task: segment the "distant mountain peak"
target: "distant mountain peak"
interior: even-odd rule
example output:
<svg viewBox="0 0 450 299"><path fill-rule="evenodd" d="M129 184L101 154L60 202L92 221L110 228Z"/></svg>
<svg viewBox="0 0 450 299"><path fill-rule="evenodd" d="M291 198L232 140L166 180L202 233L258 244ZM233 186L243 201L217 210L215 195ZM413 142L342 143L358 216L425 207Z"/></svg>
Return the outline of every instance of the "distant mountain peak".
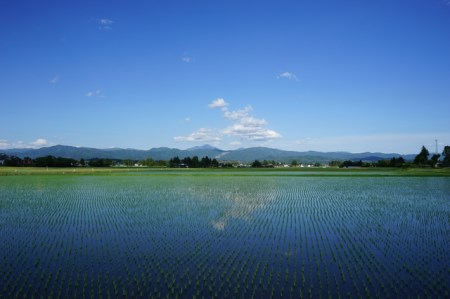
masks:
<svg viewBox="0 0 450 299"><path fill-rule="evenodd" d="M187 149L188 151L203 150L221 150L208 144L204 144L204 145L192 147Z"/></svg>

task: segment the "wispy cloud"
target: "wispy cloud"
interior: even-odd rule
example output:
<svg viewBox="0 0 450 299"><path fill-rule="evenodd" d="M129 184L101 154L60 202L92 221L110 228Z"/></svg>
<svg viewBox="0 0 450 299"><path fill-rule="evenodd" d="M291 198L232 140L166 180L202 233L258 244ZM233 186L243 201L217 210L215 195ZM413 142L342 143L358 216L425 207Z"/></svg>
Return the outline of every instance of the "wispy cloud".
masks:
<svg viewBox="0 0 450 299"><path fill-rule="evenodd" d="M103 98L105 97L102 92L101 90L97 90L95 91L90 91L86 93L87 98L88 97Z"/></svg>
<svg viewBox="0 0 450 299"><path fill-rule="evenodd" d="M222 98L218 98L208 105L208 107L213 109L216 108L226 108L229 104Z"/></svg>
<svg viewBox="0 0 450 299"><path fill-rule="evenodd" d="M21 141L10 141L2 139L0 139L0 148L6 149L9 148L39 148L50 145L48 141L43 138L39 138L34 141L28 143Z"/></svg>
<svg viewBox="0 0 450 299"><path fill-rule="evenodd" d="M176 141L195 142L206 142L217 143L221 141L221 139L213 130L205 128L201 128L196 132L189 134L191 135L185 136L178 136L174 137L175 142Z"/></svg>
<svg viewBox="0 0 450 299"><path fill-rule="evenodd" d="M115 22L109 19L107 19L103 18L105 19L100 19L98 20L99 30L105 30L103 31L111 30L112 28L112 24Z"/></svg>
<svg viewBox="0 0 450 299"><path fill-rule="evenodd" d="M10 143L6 140L2 139L0 139L0 148L9 148Z"/></svg>
<svg viewBox="0 0 450 299"><path fill-rule="evenodd" d="M191 61L191 57L187 56L183 56L181 59L182 61L186 63L190 63Z"/></svg>
<svg viewBox="0 0 450 299"><path fill-rule="evenodd" d="M49 80L49 83L54 84L56 84L58 81L59 83L60 77L61 76L57 75L55 76Z"/></svg>
<svg viewBox="0 0 450 299"><path fill-rule="evenodd" d="M289 72L288 73L287 71L282 73L277 76L277 79L286 79L295 81L299 81L298 77L293 73Z"/></svg>

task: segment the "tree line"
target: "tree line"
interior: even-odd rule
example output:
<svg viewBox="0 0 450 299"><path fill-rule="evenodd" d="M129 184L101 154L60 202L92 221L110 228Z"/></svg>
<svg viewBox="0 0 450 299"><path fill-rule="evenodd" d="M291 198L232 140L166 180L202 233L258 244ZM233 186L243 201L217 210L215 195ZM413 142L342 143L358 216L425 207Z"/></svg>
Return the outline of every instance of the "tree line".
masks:
<svg viewBox="0 0 450 299"><path fill-rule="evenodd" d="M0 161L3 161L3 166L48 167L105 167L120 166L131 167L135 166L158 167L185 168L205 168L226 167L232 167L232 164L227 164L219 163L216 159L212 159L207 156L200 159L196 156L192 157L186 157L182 159L175 157L168 161L164 160L156 160L149 158L144 160L118 159L99 158L87 159L83 159L78 160L70 158L56 157L52 156L38 157L34 159L28 157L22 158L15 156L8 156L4 154L0 154Z"/></svg>
<svg viewBox="0 0 450 299"><path fill-rule="evenodd" d="M3 161L3 165L8 166L19 166L42 167L71 167L78 166L79 161L69 158L57 157L51 156L39 157L34 159L27 157L22 159L16 156L11 156L1 155L0 159Z"/></svg>
<svg viewBox="0 0 450 299"><path fill-rule="evenodd" d="M399 156L401 157L394 157L390 159L379 160L375 162L363 162L362 160L356 161L348 160L341 162L343 161L332 161L328 164L331 166L337 166L341 168L356 167L404 167L409 167L410 163L406 161L403 157Z"/></svg>
<svg viewBox="0 0 450 299"><path fill-rule="evenodd" d="M171 168L216 168L223 165L220 165L218 161L214 158L214 159L209 158L208 156L202 157L200 160L198 156L188 157L181 159L177 156L175 157L170 159L167 165Z"/></svg>
<svg viewBox="0 0 450 299"><path fill-rule="evenodd" d="M33 159L28 157L22 159L16 156L8 156L4 154L0 154L0 161L3 161L3 166L48 167L102 167L123 166L132 167L130 166L140 165L150 167L167 167L167 161L161 160L146 159L141 161L128 159L124 160L118 159L98 158L88 159L83 159L78 160L70 158L56 157L50 155Z"/></svg>
<svg viewBox="0 0 450 299"><path fill-rule="evenodd" d="M360 161L353 161L349 160L341 162L342 161L331 161L329 166L350 167L400 167L404 168L413 167L450 167L450 146L445 146L443 150L442 154L436 154L431 155L426 147L422 146L421 150L415 157L413 161L407 161L402 157L394 157L390 159L380 160L376 162L371 163ZM440 160L441 156L444 159Z"/></svg>
<svg viewBox="0 0 450 299"><path fill-rule="evenodd" d="M445 146L443 150L442 154L435 154L431 155L424 145L421 150L411 162L406 160L402 157L393 157L390 159L384 159L373 162L367 162L360 160L359 161L347 160L344 161L336 160L331 161L327 164L332 167L348 168L349 167L384 167L397 168L420 167L450 167L450 146ZM251 167L256 168L270 168L281 164L274 161L263 161L255 160L251 163ZM295 159L290 165L292 167L298 166L298 163ZM314 163L313 166L318 167L323 166L319 163ZM441 156L444 159L440 160Z"/></svg>

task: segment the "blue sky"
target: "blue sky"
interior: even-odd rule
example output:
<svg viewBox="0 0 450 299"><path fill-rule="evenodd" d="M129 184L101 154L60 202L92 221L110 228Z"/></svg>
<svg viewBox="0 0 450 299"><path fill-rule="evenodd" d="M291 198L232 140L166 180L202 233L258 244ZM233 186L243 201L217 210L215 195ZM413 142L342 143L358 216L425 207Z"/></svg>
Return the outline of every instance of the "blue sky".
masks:
<svg viewBox="0 0 450 299"><path fill-rule="evenodd" d="M450 0L391 0L369 1L350 0L290 1L44 1L0 0L0 100L2 113L0 119L0 148L39 147L60 144L104 148L116 147L146 149L163 146L185 148L208 143L226 149L257 146L303 151L311 150L328 151L417 153L423 144L433 151L436 138L441 148L450 142Z"/></svg>

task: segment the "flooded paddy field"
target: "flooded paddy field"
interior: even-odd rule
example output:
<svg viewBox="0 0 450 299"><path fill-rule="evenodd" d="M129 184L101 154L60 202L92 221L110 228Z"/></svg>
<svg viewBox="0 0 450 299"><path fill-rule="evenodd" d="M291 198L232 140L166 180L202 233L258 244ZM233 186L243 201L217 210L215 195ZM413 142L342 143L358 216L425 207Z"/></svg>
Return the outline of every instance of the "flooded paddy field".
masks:
<svg viewBox="0 0 450 299"><path fill-rule="evenodd" d="M280 175L189 175L185 172L181 175L136 174L132 175L41 175L0 177L0 297L11 298L51 297L56 298L107 298L111 297L138 298L252 298L294 298L349 297L354 298L449 297L450 278L450 177L369 177Z"/></svg>

